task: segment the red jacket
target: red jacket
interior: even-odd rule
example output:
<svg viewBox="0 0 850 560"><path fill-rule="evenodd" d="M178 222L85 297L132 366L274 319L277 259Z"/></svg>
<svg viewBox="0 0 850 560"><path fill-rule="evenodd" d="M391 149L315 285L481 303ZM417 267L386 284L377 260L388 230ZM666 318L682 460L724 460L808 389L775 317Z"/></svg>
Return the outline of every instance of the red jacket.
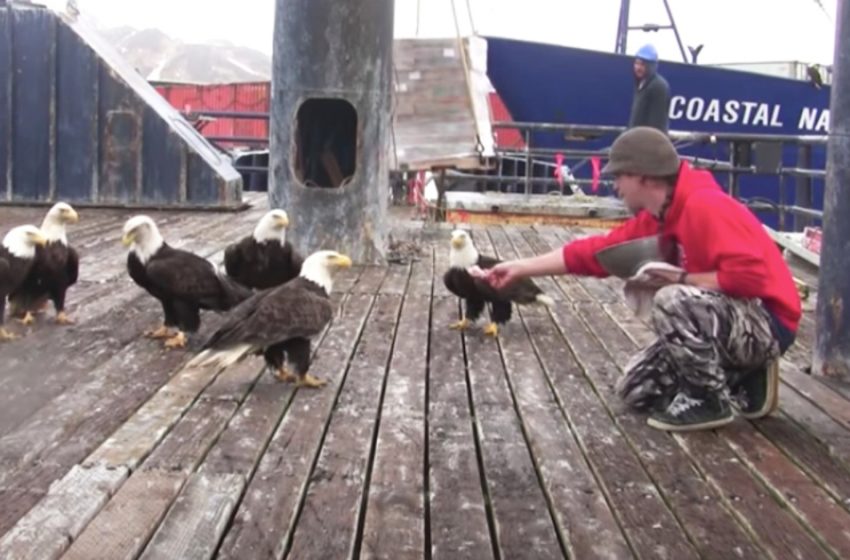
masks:
<svg viewBox="0 0 850 560"><path fill-rule="evenodd" d="M609 276L593 256L601 249L620 242L660 233L666 241L673 241L678 247L678 264L689 273L717 272L720 289L729 296L743 298L761 298L768 310L787 328L796 333L801 315L801 303L792 275L777 246L754 214L742 204L726 194L716 182L710 172L695 169L683 162L672 203L665 218L663 230L659 232L659 223L649 212L643 211L606 234L577 240L565 245L562 250L565 265L569 273L602 277Z"/></svg>

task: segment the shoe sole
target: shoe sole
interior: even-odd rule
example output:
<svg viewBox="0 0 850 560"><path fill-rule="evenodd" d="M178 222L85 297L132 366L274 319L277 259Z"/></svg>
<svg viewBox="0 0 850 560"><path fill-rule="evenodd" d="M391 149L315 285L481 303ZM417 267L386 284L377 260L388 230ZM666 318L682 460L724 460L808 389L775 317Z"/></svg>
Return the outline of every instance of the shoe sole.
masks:
<svg viewBox="0 0 850 560"><path fill-rule="evenodd" d="M685 425L669 424L655 420L656 419L650 417L647 421L648 425L659 430L680 432L689 431L705 430L724 426L734 421L734 416L730 414L730 416L719 419L697 424L689 424Z"/></svg>
<svg viewBox="0 0 850 560"><path fill-rule="evenodd" d="M770 414L778 407L779 397L779 359L770 362L767 367L768 380L767 381L767 393L765 402L761 409L757 411L747 413L739 410L740 416L747 419L758 419L766 416Z"/></svg>

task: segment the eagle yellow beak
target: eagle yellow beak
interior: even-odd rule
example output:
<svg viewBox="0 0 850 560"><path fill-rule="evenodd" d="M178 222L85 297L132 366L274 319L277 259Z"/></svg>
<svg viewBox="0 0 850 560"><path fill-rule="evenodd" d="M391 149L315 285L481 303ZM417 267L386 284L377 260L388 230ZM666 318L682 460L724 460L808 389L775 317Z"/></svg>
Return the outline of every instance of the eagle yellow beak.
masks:
<svg viewBox="0 0 850 560"><path fill-rule="evenodd" d="M352 260L348 256L340 254L340 255L333 257L333 261L336 266L340 268L350 268L352 265Z"/></svg>
<svg viewBox="0 0 850 560"><path fill-rule="evenodd" d="M34 243L39 246L45 246L47 243L47 239L43 234L39 232L40 233L32 233L31 238Z"/></svg>
<svg viewBox="0 0 850 560"><path fill-rule="evenodd" d="M123 236L121 241L123 245L128 247L133 243L135 239L135 235L133 232L129 232Z"/></svg>
<svg viewBox="0 0 850 560"><path fill-rule="evenodd" d="M453 248L457 249L461 249L464 245L464 239L461 237L453 237L451 241L451 244Z"/></svg>
<svg viewBox="0 0 850 560"><path fill-rule="evenodd" d="M65 216L66 221L70 223L76 223L79 221L79 217L77 212L75 210L71 209L71 210L66 211Z"/></svg>
<svg viewBox="0 0 850 560"><path fill-rule="evenodd" d="M277 224L282 228L288 227L290 223L288 217L279 217L277 220Z"/></svg>

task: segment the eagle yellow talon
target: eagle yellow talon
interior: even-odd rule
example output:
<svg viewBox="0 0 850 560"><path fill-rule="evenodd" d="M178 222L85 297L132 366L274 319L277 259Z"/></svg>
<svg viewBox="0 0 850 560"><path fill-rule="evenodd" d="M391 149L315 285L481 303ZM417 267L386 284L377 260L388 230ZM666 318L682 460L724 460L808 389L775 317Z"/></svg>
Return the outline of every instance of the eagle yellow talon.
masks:
<svg viewBox="0 0 850 560"><path fill-rule="evenodd" d="M317 378L310 374L305 374L303 377L299 378L296 384L297 387L319 388L327 384L328 381Z"/></svg>
<svg viewBox="0 0 850 560"><path fill-rule="evenodd" d="M471 322L465 318L461 320L450 324L448 328L455 330L465 330L471 326Z"/></svg>
<svg viewBox="0 0 850 560"><path fill-rule="evenodd" d="M14 334L9 332L2 328L0 328L0 341L10 341L19 338L18 336Z"/></svg>
<svg viewBox="0 0 850 560"><path fill-rule="evenodd" d="M291 372L284 366L277 370L275 375L280 381L287 382L291 382L296 380L297 376Z"/></svg>
<svg viewBox="0 0 850 560"><path fill-rule="evenodd" d="M144 332L144 336L150 338L157 339L170 338L174 336L174 333L170 329L163 325L156 329L150 329Z"/></svg>
<svg viewBox="0 0 850 560"><path fill-rule="evenodd" d="M72 325L76 322L72 319L63 311L63 312L58 313L55 319L56 323L60 325Z"/></svg>
<svg viewBox="0 0 850 560"><path fill-rule="evenodd" d="M23 325L27 326L31 325L35 323L35 318L31 312L27 311L25 315L21 318L17 320Z"/></svg>
<svg viewBox="0 0 850 560"><path fill-rule="evenodd" d="M165 343L165 347L169 349L185 348L187 343L187 338L183 332L178 331L177 334L172 337L167 339Z"/></svg>
<svg viewBox="0 0 850 560"><path fill-rule="evenodd" d="M498 334L498 327L496 323L489 323L483 330L484 334L488 336L496 337Z"/></svg>

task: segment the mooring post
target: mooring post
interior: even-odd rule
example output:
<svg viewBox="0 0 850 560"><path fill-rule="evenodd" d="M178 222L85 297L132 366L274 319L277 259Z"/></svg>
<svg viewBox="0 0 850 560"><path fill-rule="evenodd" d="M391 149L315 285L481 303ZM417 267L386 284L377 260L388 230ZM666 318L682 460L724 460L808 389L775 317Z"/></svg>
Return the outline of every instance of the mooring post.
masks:
<svg viewBox="0 0 850 560"><path fill-rule="evenodd" d="M359 0L355 2L341 2L337 0L276 0L271 106L269 203L288 212L291 222L288 238L304 255L322 249L337 250L349 255L357 263L372 264L384 262L387 242L387 210L389 197L388 134L391 109L394 0Z"/></svg>
<svg viewBox="0 0 850 560"><path fill-rule="evenodd" d="M815 342L813 353L813 373L850 382L850 218L850 128L850 8L844 0L837 3L836 24L836 35L830 105L830 126L828 146L826 183L824 201L823 236L820 263Z"/></svg>

